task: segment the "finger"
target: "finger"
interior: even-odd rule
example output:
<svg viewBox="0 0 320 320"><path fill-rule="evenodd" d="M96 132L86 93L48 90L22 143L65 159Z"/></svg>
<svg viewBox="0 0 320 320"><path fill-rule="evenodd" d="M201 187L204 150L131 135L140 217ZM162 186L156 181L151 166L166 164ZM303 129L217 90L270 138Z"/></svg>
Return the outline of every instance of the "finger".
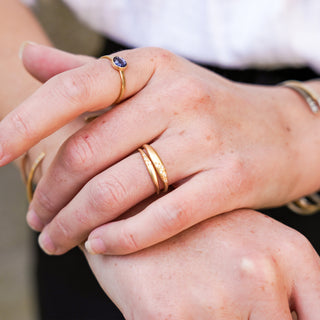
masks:
<svg viewBox="0 0 320 320"><path fill-rule="evenodd" d="M54 254L62 254L85 240L91 230L117 217L139 202L155 193L155 188L150 177L140 153L134 153L93 178L80 191L65 208L63 208L45 228L40 236L39 241L41 246L47 253ZM190 169L188 163L182 164L183 153L172 154L168 151L164 152L170 144L158 142L157 150L164 162L168 164L166 167L169 175L169 182L178 180L188 174ZM176 163L180 163L179 167Z"/></svg>
<svg viewBox="0 0 320 320"><path fill-rule="evenodd" d="M16 158L35 144L86 111L93 111L101 109L111 104L118 96L120 89L119 72L113 69L110 62L106 59L101 59L82 66L65 72L55 76L49 80L38 90L18 107L6 116L0 123L0 165L4 165ZM125 72L127 81L127 85L123 99L127 98L142 89L148 82L155 70L155 63L154 59L155 49L137 49L120 52L120 55L128 61L128 67Z"/></svg>
<svg viewBox="0 0 320 320"><path fill-rule="evenodd" d="M119 161L136 150L143 144L156 138L166 129L167 125L166 117L164 112L159 112L159 109L151 103L152 107L144 105L140 99L135 98L127 101L106 113L77 132L63 144L51 165L41 179L37 187L32 200L27 217L30 226L39 231L45 225L70 201L83 186L88 181L95 175ZM40 224L34 220L39 220L43 223Z"/></svg>
<svg viewBox="0 0 320 320"><path fill-rule="evenodd" d="M219 209L219 194L214 194L211 189L212 183L209 182L214 178L207 172L202 172L197 174L187 182L163 197L154 202L138 214L127 219L111 222L94 230L89 236L86 246L91 253L108 254L128 254L145 248L167 239L197 223L219 212L214 210ZM225 207L226 211L232 210L232 204L228 209L228 203Z"/></svg>
<svg viewBox="0 0 320 320"><path fill-rule="evenodd" d="M184 184L153 203L137 215L128 219L112 222L92 232L87 245L94 252L109 254L125 254L137 251L169 238L199 222L217 214L243 207L247 203L246 192L238 192L239 197L233 196L237 191L235 184L228 183L229 167L227 160L223 169L217 167L213 170L207 171L201 167L204 163L199 158L185 155L196 154L190 145L176 139L163 143L160 139L153 144L167 168L170 184L192 175L195 175ZM132 206L154 192L154 188L148 176L149 185L145 180L139 180L142 175L134 175L135 170L138 166L138 161L135 166L126 164L108 179L102 182L92 179L66 207L60 212L44 230L41 244L45 251L55 253L62 253L85 239L89 232L105 222L111 221ZM56 245L51 249L46 247L46 236ZM126 172L126 178L130 177L136 183L127 183L122 172ZM94 242L102 244L100 248L95 248ZM187 153L183 148L190 148ZM79 213L78 217L74 216L75 212ZM112 172L108 169L106 174ZM135 190L131 191L133 185ZM91 191L89 186L93 186Z"/></svg>
<svg viewBox="0 0 320 320"><path fill-rule="evenodd" d="M320 318L320 259L318 255L308 242L306 248L304 251L305 256L299 258L297 262L296 266L303 265L303 268L298 268L300 269L295 281L294 291L293 292L294 308L298 316L298 320L311 320Z"/></svg>
<svg viewBox="0 0 320 320"><path fill-rule="evenodd" d="M88 56L72 54L70 53L46 46L28 42L25 43L21 57L23 63L28 72L38 80L44 82L56 75L65 71L79 67L94 60L94 58Z"/></svg>

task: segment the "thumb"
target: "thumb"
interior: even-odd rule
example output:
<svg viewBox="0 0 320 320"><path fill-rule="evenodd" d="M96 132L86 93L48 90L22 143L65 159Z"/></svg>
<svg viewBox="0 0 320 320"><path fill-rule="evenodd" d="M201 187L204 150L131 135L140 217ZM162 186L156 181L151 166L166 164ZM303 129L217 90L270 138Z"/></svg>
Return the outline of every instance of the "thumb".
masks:
<svg viewBox="0 0 320 320"><path fill-rule="evenodd" d="M41 82L45 82L52 77L60 73L71 69L76 68L93 60L95 58L89 56L79 55L69 53L50 47L30 42L25 42L22 46L20 50L20 57L26 70L34 77Z"/></svg>

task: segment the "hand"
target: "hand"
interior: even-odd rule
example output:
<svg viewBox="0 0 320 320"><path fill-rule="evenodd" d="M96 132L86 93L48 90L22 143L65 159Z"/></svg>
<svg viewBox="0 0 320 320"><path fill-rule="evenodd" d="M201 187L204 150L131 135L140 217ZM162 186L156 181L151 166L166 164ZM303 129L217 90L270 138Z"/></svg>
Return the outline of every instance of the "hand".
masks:
<svg viewBox="0 0 320 320"><path fill-rule="evenodd" d="M319 162L310 145L310 141L316 141L314 137L301 138L307 124L311 131L319 126L308 113L297 96L288 89L235 84L164 50L152 48L124 51L118 54L128 61L129 66L125 73L127 84L123 102L79 131L64 143L52 164L39 183L28 216L28 221L33 227L43 231L40 238L40 243L46 252L60 255L89 237L88 247L96 253L123 254L136 251L166 239L209 217L241 207L259 208L266 206L276 206L291 200L318 187L317 167ZM3 164L13 159L41 139L84 112L99 110L111 104L119 94L119 75L106 59L96 60L64 53L41 46L30 45L25 48L23 60L28 70L43 81L51 77L39 90L0 123L0 144L3 148ZM128 209L154 193L154 188L140 155L133 152L144 143L151 143L166 165L170 184L175 184L176 189L155 201L134 217L113 221ZM307 165L301 146L312 154Z"/></svg>
<svg viewBox="0 0 320 320"><path fill-rule="evenodd" d="M241 210L216 217L201 223L177 236L155 246L127 256L109 256L85 254L92 269L105 292L110 296L127 319L158 319L202 319L285 320L291 319L290 311L296 310L300 320L311 320L318 319L320 315L320 263L319 258L307 240L299 233L264 215L248 210Z"/></svg>

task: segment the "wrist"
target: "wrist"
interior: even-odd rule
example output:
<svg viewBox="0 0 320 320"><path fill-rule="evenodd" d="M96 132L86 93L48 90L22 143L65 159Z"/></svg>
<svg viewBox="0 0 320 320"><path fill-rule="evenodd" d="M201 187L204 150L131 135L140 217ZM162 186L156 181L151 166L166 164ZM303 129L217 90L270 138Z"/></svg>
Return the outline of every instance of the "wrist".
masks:
<svg viewBox="0 0 320 320"><path fill-rule="evenodd" d="M304 195L312 193L320 189L320 172L319 168L320 158L320 152L318 151L320 139L320 112L316 113L312 112L311 107L306 98L300 93L290 88L279 86L275 88L279 93L283 102L279 109L284 122L286 125L286 129L290 131L290 144L293 149L293 156L290 162L295 170L294 175L293 199L296 199ZM306 86L307 89L320 96L320 84L316 81L309 82L301 82L302 86Z"/></svg>
<svg viewBox="0 0 320 320"><path fill-rule="evenodd" d="M261 121L261 127L264 131L262 135L258 132L265 145L260 144L264 159L260 161L265 161L270 171L265 173L265 178L273 181L272 185L275 187L276 193L272 190L273 200L269 199L265 206L269 206L272 201L272 206L283 205L304 195L314 192L320 188L320 172L319 167L320 159L320 155L317 151L320 135L320 114L313 114L310 110L307 103L300 95L289 88L278 86L268 86L241 84L237 86L241 91L241 97L245 96L245 104L255 109L251 111L261 115L258 118L252 117L255 121ZM320 89L313 88L316 93Z"/></svg>

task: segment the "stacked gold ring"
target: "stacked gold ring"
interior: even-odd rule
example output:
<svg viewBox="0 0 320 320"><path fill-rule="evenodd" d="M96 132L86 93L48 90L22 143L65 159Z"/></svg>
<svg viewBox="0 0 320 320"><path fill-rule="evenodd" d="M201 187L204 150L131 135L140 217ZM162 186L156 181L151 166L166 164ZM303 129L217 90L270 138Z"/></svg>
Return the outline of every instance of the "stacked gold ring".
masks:
<svg viewBox="0 0 320 320"><path fill-rule="evenodd" d="M161 159L157 153L154 149L154 148L147 144L145 144L142 146L143 147L138 149L141 155L146 166L157 193L159 195L160 191L159 177L162 182L163 184L163 192L167 192L169 187L167 171Z"/></svg>

